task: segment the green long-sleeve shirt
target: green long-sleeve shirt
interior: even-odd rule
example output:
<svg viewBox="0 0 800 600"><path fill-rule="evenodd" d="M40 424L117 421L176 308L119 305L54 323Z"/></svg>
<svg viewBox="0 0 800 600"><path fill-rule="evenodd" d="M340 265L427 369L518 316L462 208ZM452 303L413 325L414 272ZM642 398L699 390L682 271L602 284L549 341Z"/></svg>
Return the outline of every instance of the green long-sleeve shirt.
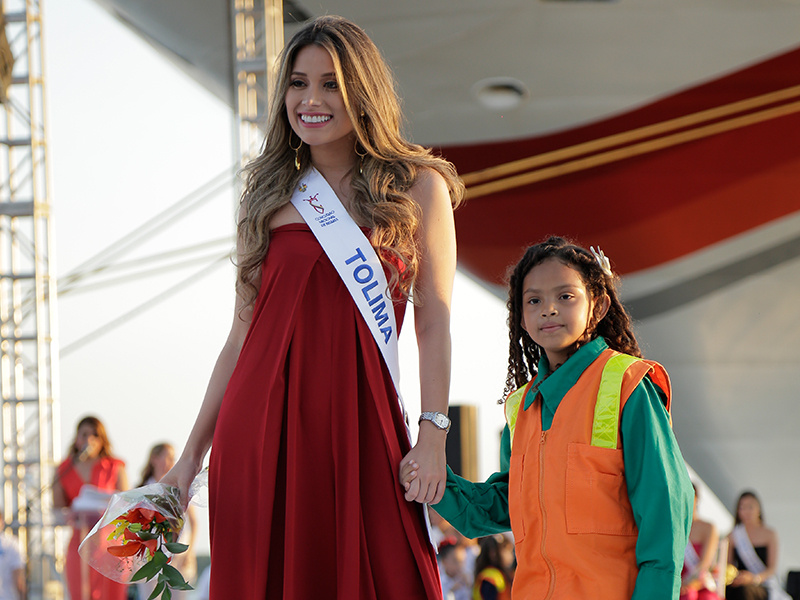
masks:
<svg viewBox="0 0 800 600"><path fill-rule="evenodd" d="M680 575L692 517L693 491L684 462L673 433L661 390L646 377L639 384L628 399L622 412L620 427L627 488L638 531L636 557L639 570L632 600L653 600L678 598ZM474 483L455 475L449 468L445 496L434 509L467 537L477 537L510 530L508 499L508 476L510 453L509 429L506 425L501 438L500 470L483 483ZM561 400L588 366L608 347L604 339L599 338L582 347L561 366L548 377L549 365L545 357L540 361L538 378L544 379L538 388L542 398L542 429L548 431ZM536 398L530 391L525 397L523 406L526 411Z"/></svg>

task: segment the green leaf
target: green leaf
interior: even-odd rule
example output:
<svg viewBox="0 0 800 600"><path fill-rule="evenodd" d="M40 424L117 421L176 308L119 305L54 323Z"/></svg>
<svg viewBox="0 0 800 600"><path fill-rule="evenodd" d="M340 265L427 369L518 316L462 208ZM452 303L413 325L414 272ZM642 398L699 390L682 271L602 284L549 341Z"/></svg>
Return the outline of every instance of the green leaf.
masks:
<svg viewBox="0 0 800 600"><path fill-rule="evenodd" d="M157 550L153 557L152 562L157 563L159 567L167 564L169 560L165 553L161 550Z"/></svg>
<svg viewBox="0 0 800 600"><path fill-rule="evenodd" d="M162 595L162 600L171 600L172 594L170 589L168 585L167 588L166 586Z"/></svg>
<svg viewBox="0 0 800 600"><path fill-rule="evenodd" d="M167 557L162 551L158 550L150 561L145 564L132 576L131 581L137 581L141 579L149 580L159 572L163 566L167 564Z"/></svg>
<svg viewBox="0 0 800 600"><path fill-rule="evenodd" d="M175 542L170 543L166 543L165 545L167 549L174 554L184 553L190 547L186 544L179 543Z"/></svg>
<svg viewBox="0 0 800 600"><path fill-rule="evenodd" d="M152 561L146 563L133 574L130 581L134 582L142 579L149 580L154 576L155 576L159 569L159 567L154 565Z"/></svg>
<svg viewBox="0 0 800 600"><path fill-rule="evenodd" d="M138 534L139 539L143 541L153 540L158 538L158 534L144 531L140 531Z"/></svg>
<svg viewBox="0 0 800 600"><path fill-rule="evenodd" d="M162 593L166 585L165 581L160 581L157 585L152 593L148 598L148 600L154 600L158 595Z"/></svg>
<svg viewBox="0 0 800 600"><path fill-rule="evenodd" d="M168 579L168 583L172 588L176 588L181 586L186 583L182 575L179 570L174 567L170 565L165 565L164 570L163 568L164 573Z"/></svg>

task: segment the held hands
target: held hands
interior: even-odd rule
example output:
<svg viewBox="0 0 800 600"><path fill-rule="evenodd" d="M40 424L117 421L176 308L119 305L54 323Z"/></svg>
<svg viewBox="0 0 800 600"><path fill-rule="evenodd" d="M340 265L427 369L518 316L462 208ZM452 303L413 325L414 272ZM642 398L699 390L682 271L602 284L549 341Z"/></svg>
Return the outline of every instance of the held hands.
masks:
<svg viewBox="0 0 800 600"><path fill-rule="evenodd" d="M404 488L406 492L405 497L406 501L413 501L418 493L419 489L417 484L412 492L411 485L416 479L418 474L418 464L412 460L408 462L401 462L399 477L400 483Z"/></svg>
<svg viewBox="0 0 800 600"><path fill-rule="evenodd" d="M414 447L403 459L400 464L399 479L405 490L405 497L406 501L435 504L441 501L444 494L446 479L446 462L444 448L446 433L437 429L430 424L422 423L420 429L420 433L418 441Z"/></svg>

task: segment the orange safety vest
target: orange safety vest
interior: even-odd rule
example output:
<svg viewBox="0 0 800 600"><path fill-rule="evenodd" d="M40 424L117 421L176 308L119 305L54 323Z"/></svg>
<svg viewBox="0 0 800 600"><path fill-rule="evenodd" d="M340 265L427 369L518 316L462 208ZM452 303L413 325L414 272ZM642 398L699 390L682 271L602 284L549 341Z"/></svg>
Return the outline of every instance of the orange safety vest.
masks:
<svg viewBox="0 0 800 600"><path fill-rule="evenodd" d="M630 600L638 572L635 549L638 533L627 491L619 427L620 415L627 399L646 374L665 392L669 412L672 390L666 371L657 363L605 349L584 372L560 402L550 429L542 432L541 400L534 402L527 411L522 409L530 383L508 397L506 413L512 437L509 477L509 510L518 564L512 590L513 597L527 600L554 599Z"/></svg>

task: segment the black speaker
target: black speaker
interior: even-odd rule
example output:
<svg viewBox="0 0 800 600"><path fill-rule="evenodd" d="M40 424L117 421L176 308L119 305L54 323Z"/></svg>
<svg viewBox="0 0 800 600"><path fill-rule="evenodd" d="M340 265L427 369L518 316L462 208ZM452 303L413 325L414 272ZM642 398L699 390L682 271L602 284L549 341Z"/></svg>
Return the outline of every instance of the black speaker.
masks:
<svg viewBox="0 0 800 600"><path fill-rule="evenodd" d="M787 577L786 590L789 595L795 600L800 600L800 571L789 571Z"/></svg>
<svg viewBox="0 0 800 600"><path fill-rule="evenodd" d="M451 405L448 412L451 422L451 428L446 441L446 451L447 463L455 473L474 482L478 476L477 439L477 407L472 405Z"/></svg>

